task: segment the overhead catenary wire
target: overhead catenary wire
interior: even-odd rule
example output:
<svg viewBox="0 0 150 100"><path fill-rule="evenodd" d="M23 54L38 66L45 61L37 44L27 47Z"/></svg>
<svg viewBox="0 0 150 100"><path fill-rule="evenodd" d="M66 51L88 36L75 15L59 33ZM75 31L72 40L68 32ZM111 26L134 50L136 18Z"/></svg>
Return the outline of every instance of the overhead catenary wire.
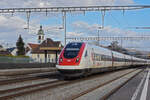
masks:
<svg viewBox="0 0 150 100"><path fill-rule="evenodd" d="M47 16L47 12L65 12L65 16L67 13L68 12L72 12L79 11L83 12L88 11L102 11L103 15L102 13L102 29L104 26L104 21L105 11L116 10L135 10L147 8L150 8L150 5L125 5L123 6L83 6L67 7L49 7L33 8L8 8L0 9L0 13L9 13L22 12L26 12L27 14L27 28L25 29L29 29L29 25L30 17L31 12L37 12L37 13L41 12L45 12ZM65 37L66 35L66 29L64 29L65 31ZM65 43L66 41L66 36L65 38ZM66 22L66 19L65 20Z"/></svg>
<svg viewBox="0 0 150 100"><path fill-rule="evenodd" d="M116 23L120 26L122 26L120 22L113 16L111 12L110 11L110 15L115 22L116 20Z"/></svg>
<svg viewBox="0 0 150 100"><path fill-rule="evenodd" d="M102 29L104 29L104 24L105 18L104 20L105 16L105 10L103 10L102 12L101 10L102 20Z"/></svg>

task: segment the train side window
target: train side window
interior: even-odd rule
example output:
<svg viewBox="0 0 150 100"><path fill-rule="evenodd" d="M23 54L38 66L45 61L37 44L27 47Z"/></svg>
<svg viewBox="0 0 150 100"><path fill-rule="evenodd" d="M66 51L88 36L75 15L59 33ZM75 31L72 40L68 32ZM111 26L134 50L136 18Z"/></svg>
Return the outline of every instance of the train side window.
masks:
<svg viewBox="0 0 150 100"><path fill-rule="evenodd" d="M85 56L86 58L88 56L87 51L86 49Z"/></svg>
<svg viewBox="0 0 150 100"><path fill-rule="evenodd" d="M99 55L99 61L101 61L101 55Z"/></svg>

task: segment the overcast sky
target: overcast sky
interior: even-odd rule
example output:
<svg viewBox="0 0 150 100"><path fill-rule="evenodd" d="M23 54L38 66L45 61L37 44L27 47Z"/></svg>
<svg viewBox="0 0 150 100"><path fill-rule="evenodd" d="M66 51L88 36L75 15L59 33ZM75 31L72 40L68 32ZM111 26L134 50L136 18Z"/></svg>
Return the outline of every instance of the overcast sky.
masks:
<svg viewBox="0 0 150 100"><path fill-rule="evenodd" d="M14 13L13 15L11 14L0 14L0 43L4 45L9 44L10 46L15 45L16 41L20 33L26 43L37 43L37 38L36 34L41 24L42 25L45 33L45 37L47 38L51 38L55 40L59 40L63 42L64 30L59 30L58 27L62 27L62 14L60 13L48 13L47 17L45 13L31 13L30 26L30 30L24 30L27 26L27 22L26 15L25 13ZM100 36L144 36L142 35L150 36L150 30L138 30L130 29L127 27L142 26L150 26L149 20L150 16L150 9L142 9L144 10L125 11L125 14L121 11L110 11L106 12L104 24L105 26L104 30L100 32ZM142 5L140 4L146 5L150 4L150 1L146 0L1 0L0 4L0 8L10 8L27 7L43 7L76 6L81 6L110 5ZM67 16L67 35L68 37L72 36L76 37L91 36L97 36L97 27L101 25L102 21L101 20L101 12L86 12L85 15L82 11L77 13L68 13ZM145 49L149 51L149 43L150 41L123 41L122 44L126 47L142 47L141 50ZM106 45L110 44L111 41L101 41L101 44Z"/></svg>

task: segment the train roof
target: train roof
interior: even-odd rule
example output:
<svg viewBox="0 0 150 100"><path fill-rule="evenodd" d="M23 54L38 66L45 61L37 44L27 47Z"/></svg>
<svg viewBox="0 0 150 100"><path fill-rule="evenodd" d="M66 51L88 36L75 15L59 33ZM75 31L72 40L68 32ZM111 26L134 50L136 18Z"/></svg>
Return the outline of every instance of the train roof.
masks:
<svg viewBox="0 0 150 100"><path fill-rule="evenodd" d="M124 54L116 51L111 50L107 48L105 48L101 46L95 45L91 43L87 43L97 48L102 48L100 49L104 50L105 54L106 53L109 51L110 51L114 54L116 55L114 56L117 56L121 58L125 57L124 56L128 57L132 57L133 59L140 60L148 60L148 59L138 58L131 55ZM150 60L149 60L149 61L150 61Z"/></svg>
<svg viewBox="0 0 150 100"><path fill-rule="evenodd" d="M92 47L99 49L97 48L102 48L100 49L104 51L103 52L107 53L111 51L114 55L115 53L115 56L117 56L121 58L125 57L124 56L128 57L132 57L134 59L141 60L145 60L150 61L150 60L146 59L138 58L131 55L124 54L116 51L111 50L107 48L105 48L101 46L99 46L93 43L87 42L78 42L74 41L76 42L68 42L71 43L83 43L88 44L92 46L94 46Z"/></svg>

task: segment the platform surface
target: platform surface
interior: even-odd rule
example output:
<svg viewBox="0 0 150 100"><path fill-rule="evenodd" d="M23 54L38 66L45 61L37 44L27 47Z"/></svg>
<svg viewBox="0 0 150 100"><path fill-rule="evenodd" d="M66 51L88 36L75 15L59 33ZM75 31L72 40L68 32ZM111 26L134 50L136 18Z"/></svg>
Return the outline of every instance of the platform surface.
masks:
<svg viewBox="0 0 150 100"><path fill-rule="evenodd" d="M122 87L107 99L108 100L150 100L150 68L146 68L145 70L136 76Z"/></svg>

